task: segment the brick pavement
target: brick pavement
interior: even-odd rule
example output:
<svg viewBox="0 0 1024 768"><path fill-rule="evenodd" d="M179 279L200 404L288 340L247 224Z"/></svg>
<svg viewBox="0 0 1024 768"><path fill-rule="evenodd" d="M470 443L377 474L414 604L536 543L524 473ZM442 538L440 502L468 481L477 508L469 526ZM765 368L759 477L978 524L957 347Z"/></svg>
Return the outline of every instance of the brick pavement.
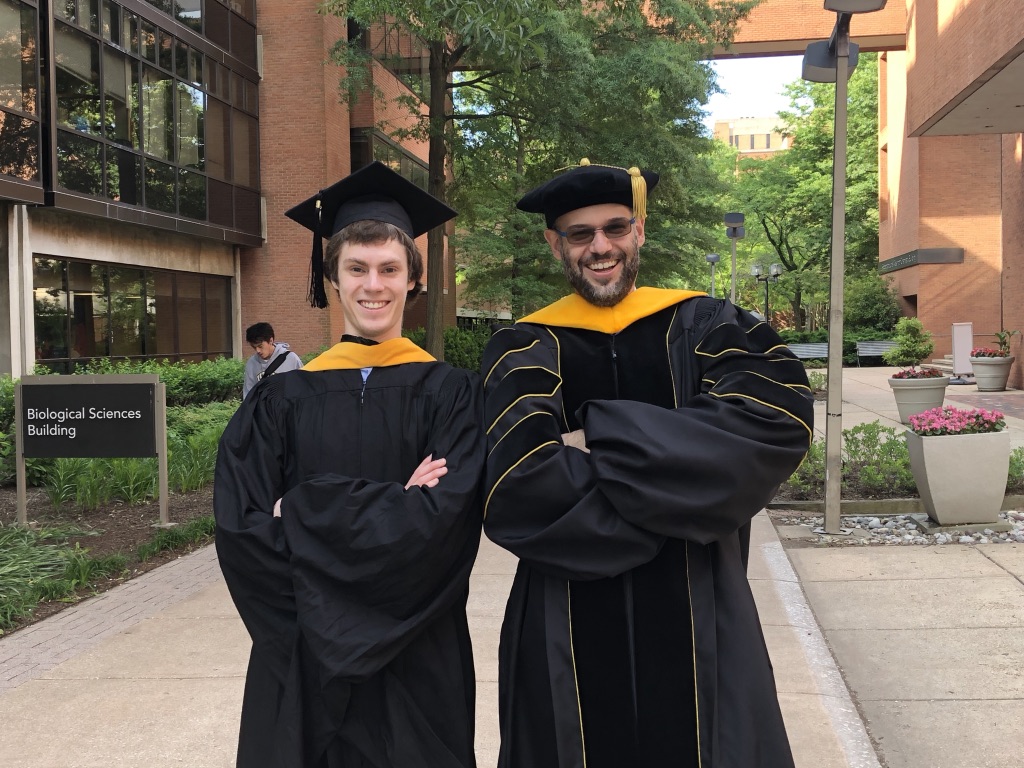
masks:
<svg viewBox="0 0 1024 768"><path fill-rule="evenodd" d="M0 637L0 694L14 689L26 682L38 678L57 665L93 647L106 638L115 635L221 579L214 546L210 545L157 568L141 576L7 636Z"/></svg>

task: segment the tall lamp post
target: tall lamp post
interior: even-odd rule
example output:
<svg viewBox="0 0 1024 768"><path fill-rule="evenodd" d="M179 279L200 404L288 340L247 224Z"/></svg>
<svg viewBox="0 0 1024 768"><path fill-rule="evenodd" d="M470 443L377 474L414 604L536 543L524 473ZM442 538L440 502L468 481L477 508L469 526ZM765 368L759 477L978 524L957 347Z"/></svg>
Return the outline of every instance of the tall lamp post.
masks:
<svg viewBox="0 0 1024 768"><path fill-rule="evenodd" d="M710 266L710 295L713 299L715 296L715 265L720 261L720 256L716 253L709 253L704 257Z"/></svg>
<svg viewBox="0 0 1024 768"><path fill-rule="evenodd" d="M887 0L824 0L824 9L838 14L830 40L814 42L808 45L803 58L802 77L807 81L836 84L832 205L832 243L830 281L828 360L828 394L826 408L825 533L840 533L841 509L842 372L843 309L843 286L845 267L845 224L847 145L847 81L857 63L858 46L850 41L850 23L853 14L878 11L885 7Z"/></svg>
<svg viewBox="0 0 1024 768"><path fill-rule="evenodd" d="M765 320L769 327L771 326L769 310L769 282L777 282L783 271L782 265L776 263L772 263L766 272L761 264L758 263L751 266L751 273L758 282L763 282L765 294L764 303L764 310Z"/></svg>
<svg viewBox="0 0 1024 768"><path fill-rule="evenodd" d="M745 237L744 218L744 213L729 212L724 215L723 223L726 225L726 235L731 241L731 293L730 300L734 305L736 302L736 241Z"/></svg>

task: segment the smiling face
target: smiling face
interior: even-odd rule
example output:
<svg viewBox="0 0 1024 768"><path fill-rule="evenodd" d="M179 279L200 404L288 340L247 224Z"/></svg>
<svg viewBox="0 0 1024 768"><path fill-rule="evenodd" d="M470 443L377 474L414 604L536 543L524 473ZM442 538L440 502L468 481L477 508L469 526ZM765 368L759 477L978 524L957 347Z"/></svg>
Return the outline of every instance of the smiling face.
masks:
<svg viewBox="0 0 1024 768"><path fill-rule="evenodd" d="M545 236L555 257L561 261L565 275L575 292L592 304L603 307L614 306L633 290L639 269L639 248L645 241L643 220L637 220L628 234L617 238L609 238L602 229L630 221L632 214L628 207L618 204L600 204L579 209L566 213L555 222L556 229L545 230ZM559 231L569 233L587 229L595 231L591 243L572 245Z"/></svg>
<svg viewBox="0 0 1024 768"><path fill-rule="evenodd" d="M402 317L408 292L414 288L415 281L410 279L406 248L395 239L374 243L343 243L338 257L336 277L330 281L338 293L345 322L345 332L379 342L401 337Z"/></svg>

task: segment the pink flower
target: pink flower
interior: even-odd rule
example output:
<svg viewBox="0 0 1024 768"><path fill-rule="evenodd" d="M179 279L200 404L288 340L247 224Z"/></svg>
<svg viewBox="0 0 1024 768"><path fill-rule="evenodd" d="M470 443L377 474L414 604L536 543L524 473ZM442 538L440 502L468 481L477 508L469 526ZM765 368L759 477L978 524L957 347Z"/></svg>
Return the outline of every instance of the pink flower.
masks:
<svg viewBox="0 0 1024 768"><path fill-rule="evenodd" d="M1009 356L1009 351L1000 349L985 347L978 347L971 350L970 357L1000 358Z"/></svg>
<svg viewBox="0 0 1024 768"><path fill-rule="evenodd" d="M910 427L916 434L924 436L933 436L986 433L1001 431L1006 427L1004 413L982 409L960 409L949 406L943 406L910 416Z"/></svg>

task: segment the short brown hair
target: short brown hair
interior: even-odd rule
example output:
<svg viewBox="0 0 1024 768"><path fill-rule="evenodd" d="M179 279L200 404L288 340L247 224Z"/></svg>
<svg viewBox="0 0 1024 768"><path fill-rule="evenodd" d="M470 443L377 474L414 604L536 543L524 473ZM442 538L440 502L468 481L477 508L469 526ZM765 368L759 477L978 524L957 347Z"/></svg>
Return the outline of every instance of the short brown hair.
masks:
<svg viewBox="0 0 1024 768"><path fill-rule="evenodd" d="M324 276L333 283L337 280L338 263L342 246L347 243L370 245L396 241L405 248L410 281L414 282L413 288L407 293L407 298L412 299L420 293L423 287L421 280L423 273L423 258L414 241L407 233L392 224L375 220L360 220L348 225L331 237L327 244L324 256Z"/></svg>

